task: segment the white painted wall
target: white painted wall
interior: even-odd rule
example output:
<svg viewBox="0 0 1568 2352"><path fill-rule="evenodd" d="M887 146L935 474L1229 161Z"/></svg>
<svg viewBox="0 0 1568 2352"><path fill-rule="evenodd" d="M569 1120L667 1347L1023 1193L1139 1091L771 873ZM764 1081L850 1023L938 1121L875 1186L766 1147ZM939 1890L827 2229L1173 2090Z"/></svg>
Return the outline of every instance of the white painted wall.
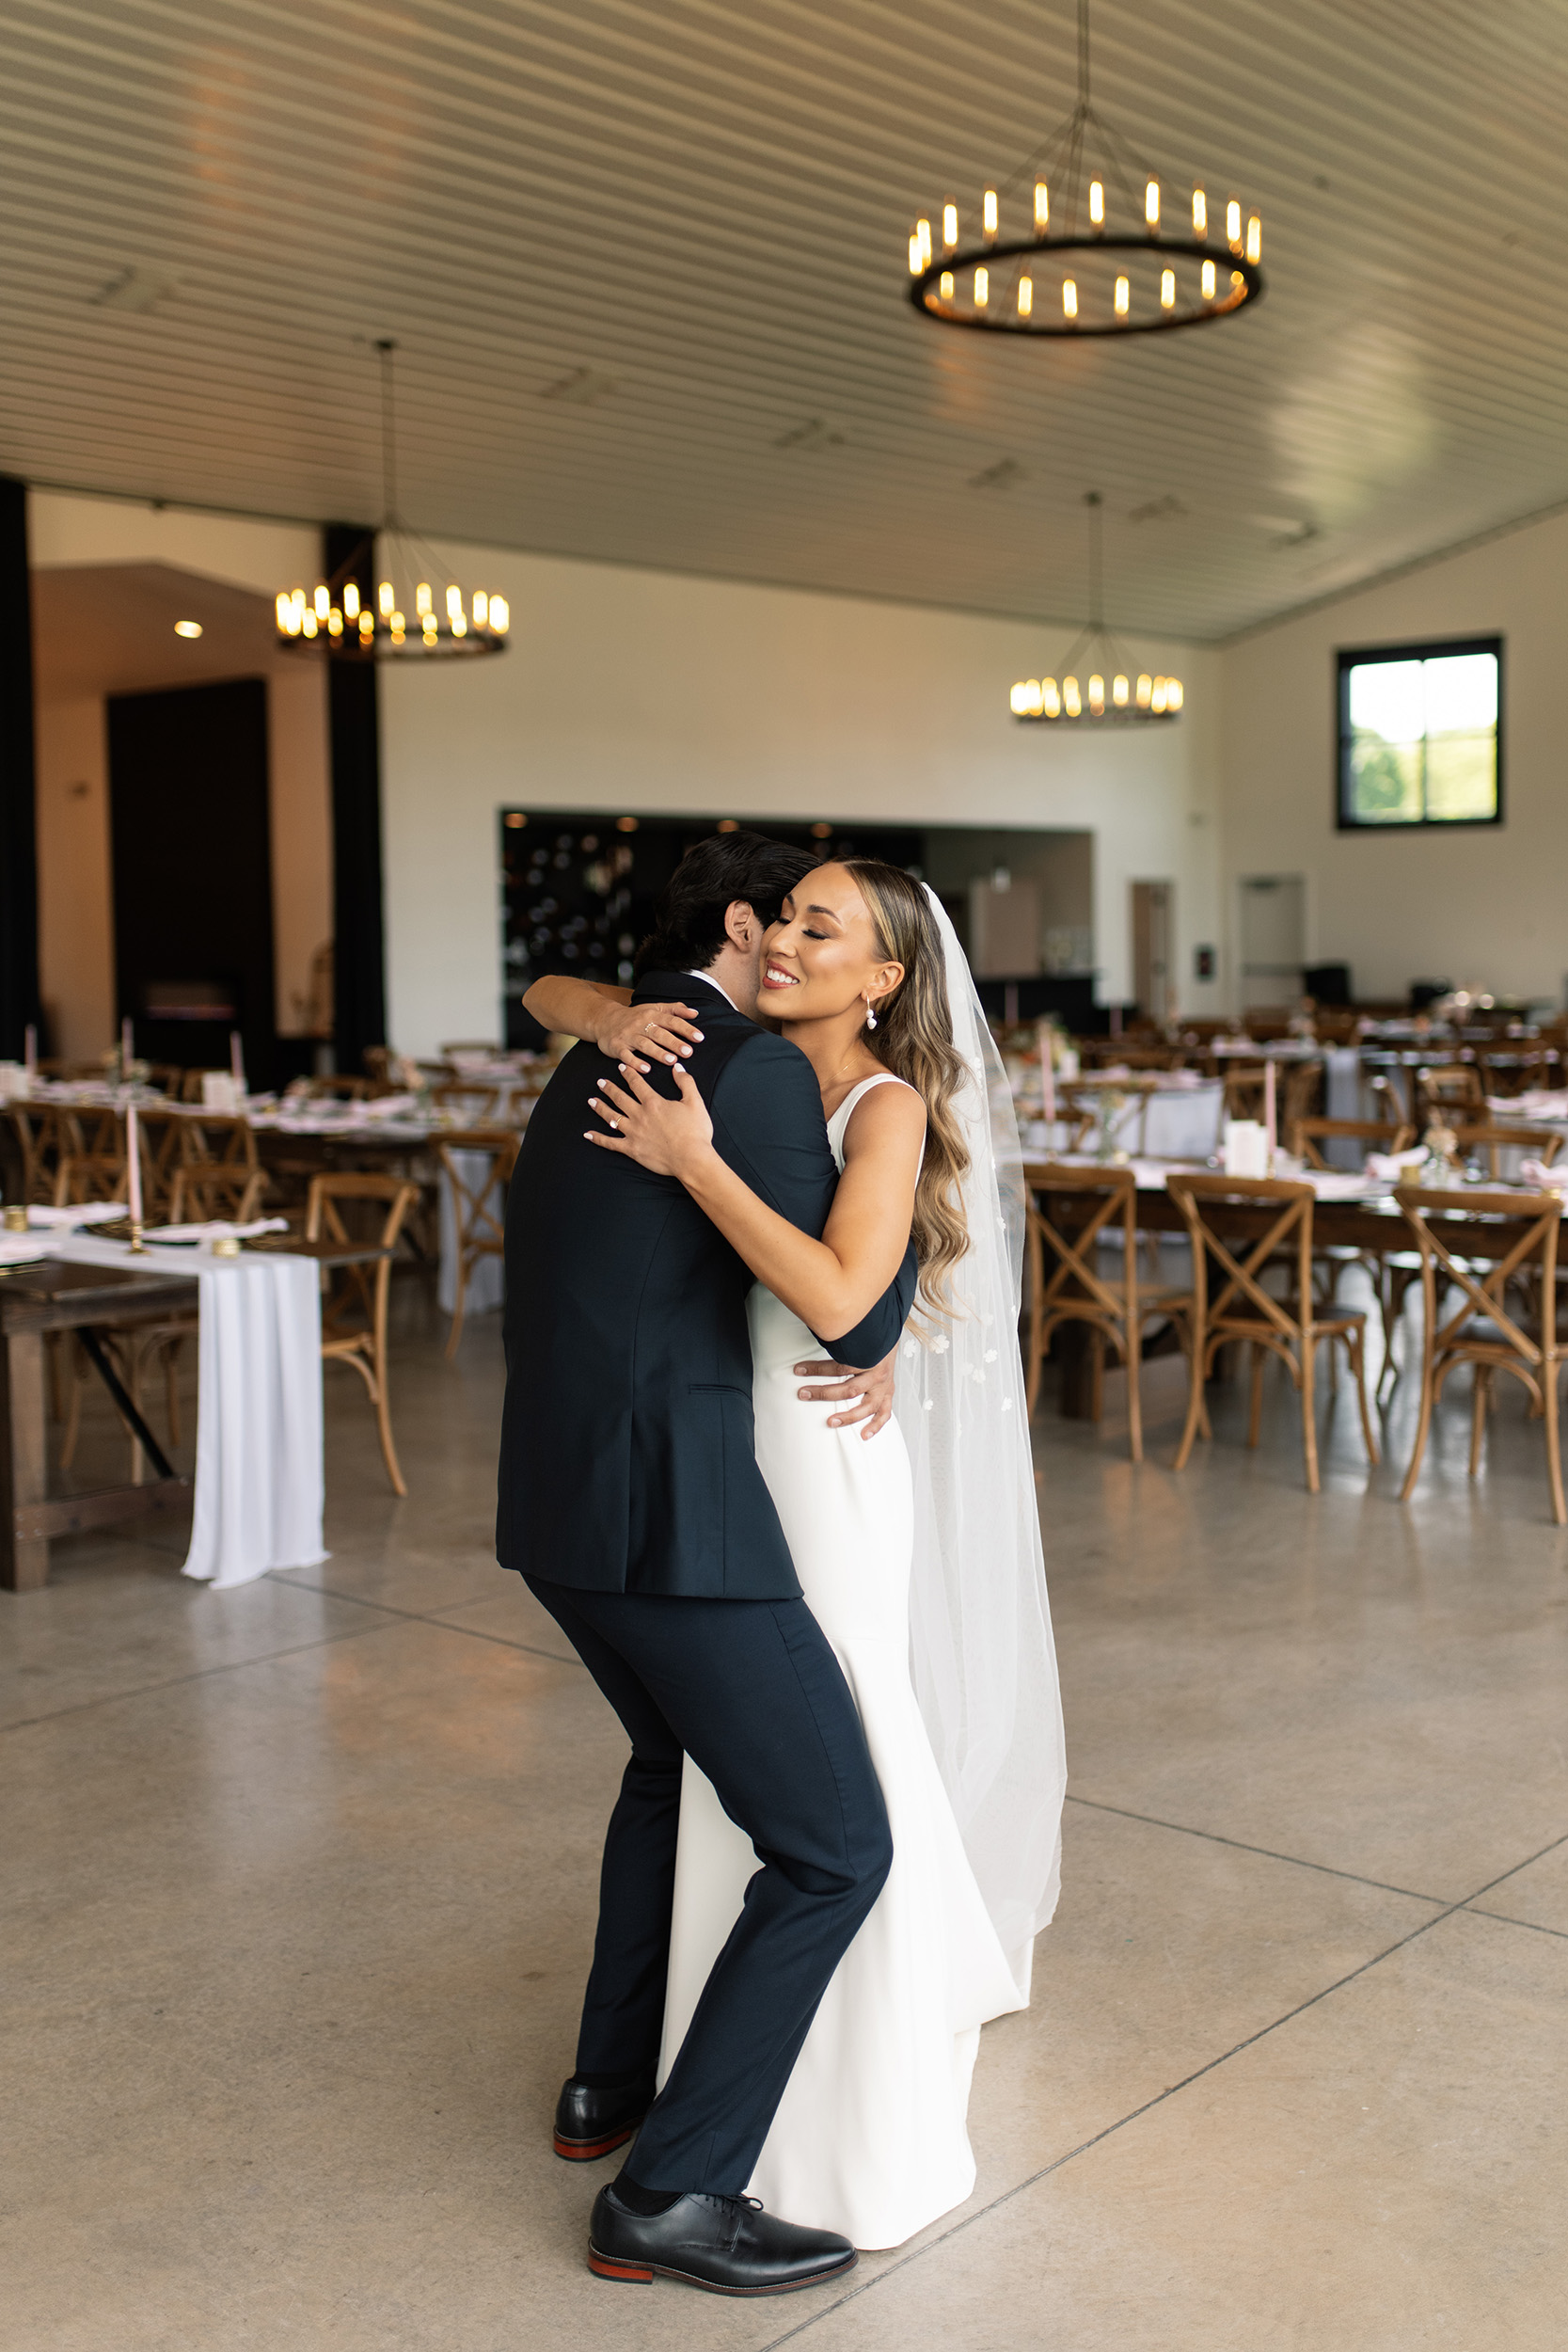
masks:
<svg viewBox="0 0 1568 2352"><path fill-rule="evenodd" d="M1222 816L1227 937L1234 943L1239 876L1299 871L1307 880L1308 961L1348 961L1358 996L1402 997L1412 978L1439 977L1561 1003L1568 960L1568 796L1560 705L1568 626L1568 516L1557 516L1258 633L1224 651L1218 698L1222 710ZM1499 828L1339 833L1336 829L1336 650L1495 632L1504 636L1504 822ZM1233 1001L1234 956L1227 957L1227 1008Z"/></svg>
<svg viewBox="0 0 1568 2352"><path fill-rule="evenodd" d="M67 1058L91 1058L110 1049L116 1035L111 874L104 696L40 703L37 713L41 988L58 1052ZM276 1021L281 1035L299 1034L309 993L311 959L333 932L330 788L324 666L282 657L268 671L269 794L274 917ZM29 552L33 567L160 562L273 597L279 587L317 577L322 536L315 529L149 506L145 503L34 491L29 498Z"/></svg>
<svg viewBox="0 0 1568 2352"><path fill-rule="evenodd" d="M496 660L381 674L390 1028L402 1050L425 1054L445 1040L498 1034L500 980L498 811L507 803L671 812L1085 829L1095 832L1095 935L1102 997L1129 992L1129 882L1147 877L1175 882L1183 1009L1201 1014L1218 993L1191 981L1193 943L1215 938L1220 911L1215 826L1216 656L1138 640L1128 651L1146 667L1178 671L1187 686L1184 717L1170 726L1074 733L1017 726L1007 710L1010 682L1059 660L1068 634L977 617L528 555L448 548L455 579L507 595L512 612L512 646Z"/></svg>

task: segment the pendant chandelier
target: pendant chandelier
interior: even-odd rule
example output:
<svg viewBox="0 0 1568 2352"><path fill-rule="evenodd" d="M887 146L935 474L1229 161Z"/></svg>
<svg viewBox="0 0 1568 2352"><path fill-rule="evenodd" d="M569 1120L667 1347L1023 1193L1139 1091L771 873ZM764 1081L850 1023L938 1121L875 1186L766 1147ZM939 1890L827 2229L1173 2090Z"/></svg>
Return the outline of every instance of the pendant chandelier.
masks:
<svg viewBox="0 0 1568 2352"><path fill-rule="evenodd" d="M1070 647L1061 666L1062 675L1019 680L1010 689L1010 707L1015 719L1029 723L1138 723L1169 721L1180 713L1184 696L1178 677L1137 672L1102 619L1101 493L1090 490L1084 501L1089 511L1091 620Z"/></svg>
<svg viewBox="0 0 1568 2352"><path fill-rule="evenodd" d="M1191 192L1191 234L1187 233L1185 199L1169 208L1160 178L1138 163L1090 101L1088 0L1078 0L1078 101L1073 110L1011 176L981 196L979 236L962 230L958 204L951 196L914 224L909 238L910 297L919 314L943 324L985 331L1069 339L1148 333L1206 324L1233 314L1263 294L1260 220L1232 192L1212 200L1202 185Z"/></svg>
<svg viewBox="0 0 1568 2352"><path fill-rule="evenodd" d="M506 598L480 588L467 593L447 576L447 566L401 521L396 503L393 342L382 339L375 345L381 367L383 524L356 547L329 579L278 593L276 601L277 637L288 645L319 645L337 660L416 662L498 653L504 649L511 619ZM362 583L373 573L375 586L372 597Z"/></svg>

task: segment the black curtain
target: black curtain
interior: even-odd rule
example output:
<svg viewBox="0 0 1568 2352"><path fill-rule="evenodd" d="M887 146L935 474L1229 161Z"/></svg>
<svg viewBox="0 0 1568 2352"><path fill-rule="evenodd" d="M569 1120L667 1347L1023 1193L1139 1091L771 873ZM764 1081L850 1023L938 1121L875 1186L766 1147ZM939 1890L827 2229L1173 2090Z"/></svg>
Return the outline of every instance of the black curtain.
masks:
<svg viewBox="0 0 1568 2352"><path fill-rule="evenodd" d="M335 1059L340 1073L359 1074L366 1047L386 1043L384 915L376 671L373 661L328 657L329 728L333 815ZM374 536L366 527L333 523L324 529L326 577L356 580L362 601L374 603Z"/></svg>
<svg viewBox="0 0 1568 2352"><path fill-rule="evenodd" d="M38 890L33 661L25 484L0 476L0 1058L22 1058L26 1025L40 1019Z"/></svg>

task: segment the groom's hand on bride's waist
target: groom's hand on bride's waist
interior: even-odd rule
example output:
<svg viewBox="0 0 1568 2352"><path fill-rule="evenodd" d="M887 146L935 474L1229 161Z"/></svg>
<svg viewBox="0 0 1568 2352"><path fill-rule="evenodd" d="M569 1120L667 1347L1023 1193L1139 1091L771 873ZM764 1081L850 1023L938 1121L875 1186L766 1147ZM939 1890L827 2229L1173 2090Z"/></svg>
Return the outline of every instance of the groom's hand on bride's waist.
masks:
<svg viewBox="0 0 1568 2352"><path fill-rule="evenodd" d="M863 1423L862 1438L875 1438L890 1420L893 1411L896 1348L871 1370L858 1371L826 1359L800 1362L792 1367L796 1375L820 1384L797 1391L802 1401L837 1407L830 1412L827 1426L835 1428Z"/></svg>

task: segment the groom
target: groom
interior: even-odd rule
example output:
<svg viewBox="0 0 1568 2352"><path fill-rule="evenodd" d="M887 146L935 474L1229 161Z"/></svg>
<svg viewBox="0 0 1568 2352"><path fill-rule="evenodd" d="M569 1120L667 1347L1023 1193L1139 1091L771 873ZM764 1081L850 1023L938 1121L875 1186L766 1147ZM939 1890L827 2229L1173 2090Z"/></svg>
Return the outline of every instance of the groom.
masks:
<svg viewBox="0 0 1568 2352"><path fill-rule="evenodd" d="M590 2267L606 2278L647 2281L656 2272L720 2292L754 2296L813 2285L853 2265L848 2241L765 2214L743 2200L753 2167L823 1991L884 1883L893 1853L885 1811L854 1703L832 1649L806 1606L753 1450L746 1266L677 1184L587 1142L588 1101L614 1066L586 1042L570 1052L531 1115L511 1187L507 1217L506 1394L500 1454L498 1559L519 1571L564 1631L627 1731L633 1748L605 1842L597 1933L573 2074L557 2108L557 2153L590 2158L639 2136L627 2168L596 2199L590 2228ZM681 999L697 1009L703 1035L686 1064L713 1119L715 1147L758 1193L800 1229L820 1235L836 1183L816 1077L798 1049L753 1025L764 930L812 859L739 831L690 850L662 899L633 1003ZM663 2090L653 2096L665 1995L683 1755L703 1769L761 1859ZM890 1292L852 1332L820 1335L844 1364L877 1365L891 1352L913 1297L912 1249Z"/></svg>

